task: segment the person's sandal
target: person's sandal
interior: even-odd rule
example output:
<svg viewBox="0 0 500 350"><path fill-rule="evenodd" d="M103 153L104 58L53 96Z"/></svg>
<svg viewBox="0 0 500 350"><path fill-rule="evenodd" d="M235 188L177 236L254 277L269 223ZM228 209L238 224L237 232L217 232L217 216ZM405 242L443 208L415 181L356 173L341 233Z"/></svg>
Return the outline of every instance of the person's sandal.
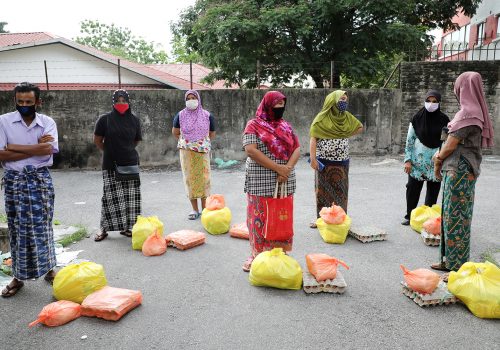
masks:
<svg viewBox="0 0 500 350"><path fill-rule="evenodd" d="M108 234L106 231L101 230L100 232L95 235L94 240L96 242L102 241L103 240L107 238Z"/></svg>
<svg viewBox="0 0 500 350"><path fill-rule="evenodd" d="M248 272L250 271L252 263L254 259L254 257L252 256L250 257L248 257L246 261L244 263L242 267L243 271Z"/></svg>
<svg viewBox="0 0 500 350"><path fill-rule="evenodd" d="M120 234L127 237L132 237L132 232L130 230L126 230L124 231L120 231Z"/></svg>
<svg viewBox="0 0 500 350"><path fill-rule="evenodd" d="M448 272L451 270L445 267L444 263L435 263L430 266L431 268L432 269L440 271Z"/></svg>
<svg viewBox="0 0 500 350"><path fill-rule="evenodd" d="M56 275L56 273L52 270L50 271L44 276L44 280L51 284L52 285Z"/></svg>
<svg viewBox="0 0 500 350"><path fill-rule="evenodd" d="M1 293L2 297L6 298L14 296L24 285L25 284L21 281L17 281L16 285L13 287L10 286L10 284L5 287L2 291Z"/></svg>
<svg viewBox="0 0 500 350"><path fill-rule="evenodd" d="M194 211L191 211L188 215L188 219L191 220L196 220L199 216L200 214L196 211L192 210Z"/></svg>
<svg viewBox="0 0 500 350"><path fill-rule="evenodd" d="M316 222L311 222L309 225L310 228L317 228L317 226Z"/></svg>
<svg viewBox="0 0 500 350"><path fill-rule="evenodd" d="M441 280L446 283L448 283L449 273L445 273L441 276Z"/></svg>

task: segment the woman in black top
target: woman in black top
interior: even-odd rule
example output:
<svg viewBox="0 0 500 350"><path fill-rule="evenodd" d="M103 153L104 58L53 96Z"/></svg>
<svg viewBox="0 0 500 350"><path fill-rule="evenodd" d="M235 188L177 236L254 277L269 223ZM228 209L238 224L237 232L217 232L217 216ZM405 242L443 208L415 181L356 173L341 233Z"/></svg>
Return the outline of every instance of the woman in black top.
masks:
<svg viewBox="0 0 500 350"><path fill-rule="evenodd" d="M135 179L123 180L118 180L116 176L116 166L130 166L139 164L139 157L136 147L142 139L140 121L131 111L128 93L124 90L116 90L113 95L113 110L99 118L96 124L94 135L94 142L99 149L103 151L102 171L103 175L103 193L100 226L100 231L95 237L95 241L101 241L108 236L108 231L120 231L120 234L130 237L132 228L141 212L141 202L140 181L138 173Z"/></svg>

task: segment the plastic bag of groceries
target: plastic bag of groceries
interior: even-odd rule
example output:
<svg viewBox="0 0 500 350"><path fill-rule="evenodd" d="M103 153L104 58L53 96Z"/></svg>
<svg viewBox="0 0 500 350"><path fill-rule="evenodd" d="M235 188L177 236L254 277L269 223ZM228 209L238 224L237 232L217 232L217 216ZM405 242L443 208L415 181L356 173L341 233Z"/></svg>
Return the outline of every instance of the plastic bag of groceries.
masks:
<svg viewBox="0 0 500 350"><path fill-rule="evenodd" d="M232 218L230 209L227 206L222 209L216 210L208 210L207 208L203 209L201 217L201 221L204 228L207 232L214 235L223 234L228 232L230 228L231 218Z"/></svg>
<svg viewBox="0 0 500 350"><path fill-rule="evenodd" d="M441 217L441 207L436 204L431 207L424 205L418 207L412 210L410 217L410 225L413 229L419 233L421 233L422 228L424 223L428 220L432 218Z"/></svg>
<svg viewBox="0 0 500 350"><path fill-rule="evenodd" d="M440 275L434 272L427 269L422 268L414 270L409 270L402 265L399 265L403 271L404 275L404 279L409 288L413 290L422 294L430 294L434 292L438 285L440 280Z"/></svg>
<svg viewBox="0 0 500 350"><path fill-rule="evenodd" d="M153 225L160 235L162 237L163 237L164 231L164 225L162 221L156 216L149 216L151 217L147 217L147 218L152 225L153 223Z"/></svg>
<svg viewBox="0 0 500 350"><path fill-rule="evenodd" d="M96 317L101 318L106 320L117 321L124 315L142 303L142 293L139 291L106 286L100 290L91 294L85 298L81 306L82 308L82 316Z"/></svg>
<svg viewBox="0 0 500 350"><path fill-rule="evenodd" d="M155 233L147 238L143 244L142 249L142 253L146 256L157 256L161 255L165 253L167 249L167 245L166 241L157 230Z"/></svg>
<svg viewBox="0 0 500 350"><path fill-rule="evenodd" d="M427 233L438 236L441 235L441 216L438 217L432 218L431 218L424 222L423 227L423 228Z"/></svg>
<svg viewBox="0 0 500 350"><path fill-rule="evenodd" d="M186 250L197 246L205 243L205 233L192 230L181 230L172 233L166 236L165 240L166 240L167 245L172 246L180 250Z"/></svg>
<svg viewBox="0 0 500 350"><path fill-rule="evenodd" d="M327 224L334 224L336 225L341 224L345 221L346 215L346 214L343 208L332 203L332 207L323 207L320 212L320 216L324 221Z"/></svg>
<svg viewBox="0 0 500 350"><path fill-rule="evenodd" d="M232 225L229 231L231 237L245 239L249 240L249 232L246 221L242 223Z"/></svg>
<svg viewBox="0 0 500 350"><path fill-rule="evenodd" d="M351 226L351 219L347 214L344 221L344 222L340 224L334 225L336 224L327 224L322 218L318 218L316 222L317 227L323 240L328 243L343 244L347 237L349 230Z"/></svg>
<svg viewBox="0 0 500 350"><path fill-rule="evenodd" d="M223 209L225 206L225 200L223 195L219 194L214 194L212 195L207 197L206 202L206 208L209 210L216 210Z"/></svg>
<svg viewBox="0 0 500 350"><path fill-rule="evenodd" d="M335 279L337 274L337 268L339 264L348 270L349 268L346 263L339 259L330 256L326 254L318 253L314 254L306 254L306 261L309 272L315 277L316 281L320 282L329 279Z"/></svg>
<svg viewBox="0 0 500 350"><path fill-rule="evenodd" d="M105 275L103 266L92 262L81 262L81 263L69 265L63 268L57 273L53 282L53 295L58 300L66 300L75 302L80 304L87 296L107 285L107 281Z"/></svg>
<svg viewBox="0 0 500 350"><path fill-rule="evenodd" d="M489 262L481 263L467 262L460 267L457 272L450 272L448 280L448 287L449 291L466 304L470 311L476 316L480 318L491 318L500 319L500 268Z"/></svg>
<svg viewBox="0 0 500 350"><path fill-rule="evenodd" d="M266 251L261 253L253 260L250 271L249 278L250 283L255 286L261 286L272 287L282 289L291 289L296 290L301 288L302 284L302 270L298 262L291 257L285 254L282 248L275 248L270 251Z"/></svg>
<svg viewBox="0 0 500 350"><path fill-rule="evenodd" d="M50 327L54 327L63 325L81 316L81 305L77 303L70 301L65 300L61 300L49 304L44 307L39 314L37 319L29 324L29 327L32 327L39 323L43 324Z"/></svg>

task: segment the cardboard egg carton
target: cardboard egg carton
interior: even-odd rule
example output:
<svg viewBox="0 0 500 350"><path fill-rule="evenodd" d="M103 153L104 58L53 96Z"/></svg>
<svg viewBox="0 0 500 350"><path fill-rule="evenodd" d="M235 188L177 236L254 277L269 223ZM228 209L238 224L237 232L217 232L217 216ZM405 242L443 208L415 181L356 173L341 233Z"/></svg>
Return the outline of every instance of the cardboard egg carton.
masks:
<svg viewBox="0 0 500 350"><path fill-rule="evenodd" d="M368 226L358 227L354 226L349 230L349 234L353 237L364 243L378 241L384 241L388 239L388 234L385 230L372 226Z"/></svg>
<svg viewBox="0 0 500 350"><path fill-rule="evenodd" d="M441 236L439 235L434 235L429 233L424 230L426 229L422 229L421 234L421 236L425 244L429 246L439 246L440 244L440 240Z"/></svg>
<svg viewBox="0 0 500 350"><path fill-rule="evenodd" d="M329 279L324 281L318 282L312 274L304 270L303 273L303 290L308 294L314 294L322 292L329 293L344 294L347 285L340 271L337 271L336 279Z"/></svg>
<svg viewBox="0 0 500 350"><path fill-rule="evenodd" d="M401 282L403 294L412 299L415 303L421 307L441 305L448 305L457 303L459 300L449 291L446 282L440 281L436 289L433 293L429 294L422 294L411 289L405 282Z"/></svg>

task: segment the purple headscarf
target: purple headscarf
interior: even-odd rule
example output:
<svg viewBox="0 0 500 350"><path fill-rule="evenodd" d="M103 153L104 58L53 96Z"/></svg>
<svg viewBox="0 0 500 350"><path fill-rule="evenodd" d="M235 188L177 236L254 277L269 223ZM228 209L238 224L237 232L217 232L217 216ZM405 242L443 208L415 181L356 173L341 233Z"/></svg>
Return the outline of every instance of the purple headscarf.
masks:
<svg viewBox="0 0 500 350"><path fill-rule="evenodd" d="M185 140L189 142L194 141L198 141L203 139L208 136L210 125L210 121L209 119L210 113L202 108L201 99L198 92L195 90L188 90L185 94L185 101L190 93L191 94L196 96L198 100L198 106L195 110L191 110L187 108L187 107L180 111L179 115L179 119L181 132Z"/></svg>

